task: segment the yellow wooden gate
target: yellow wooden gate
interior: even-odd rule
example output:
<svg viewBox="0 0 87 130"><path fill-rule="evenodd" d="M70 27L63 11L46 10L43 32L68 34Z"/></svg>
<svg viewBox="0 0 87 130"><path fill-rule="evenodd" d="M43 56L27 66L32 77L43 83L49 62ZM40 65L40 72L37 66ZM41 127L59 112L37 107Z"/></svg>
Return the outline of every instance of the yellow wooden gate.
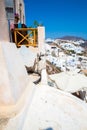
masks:
<svg viewBox="0 0 87 130"><path fill-rule="evenodd" d="M37 45L37 34L38 36L37 28L15 28L14 31L14 36L15 42L17 47L19 47L23 45L28 46L26 47L31 46L32 46L36 47Z"/></svg>

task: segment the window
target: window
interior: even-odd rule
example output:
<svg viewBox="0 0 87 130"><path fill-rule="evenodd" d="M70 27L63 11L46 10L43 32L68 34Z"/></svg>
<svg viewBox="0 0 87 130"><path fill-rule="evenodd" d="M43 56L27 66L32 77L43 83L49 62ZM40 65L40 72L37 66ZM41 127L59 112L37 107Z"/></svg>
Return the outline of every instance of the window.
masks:
<svg viewBox="0 0 87 130"><path fill-rule="evenodd" d="M14 15L13 8L9 7L6 7L6 14L8 19L13 19L14 17Z"/></svg>
<svg viewBox="0 0 87 130"><path fill-rule="evenodd" d="M14 0L5 0L5 3L6 7L14 7Z"/></svg>

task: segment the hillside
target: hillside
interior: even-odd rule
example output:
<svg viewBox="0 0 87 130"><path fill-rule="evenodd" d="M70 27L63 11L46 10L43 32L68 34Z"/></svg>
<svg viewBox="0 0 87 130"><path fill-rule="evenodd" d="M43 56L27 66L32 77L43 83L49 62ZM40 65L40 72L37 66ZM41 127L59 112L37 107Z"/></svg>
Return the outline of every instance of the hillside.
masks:
<svg viewBox="0 0 87 130"><path fill-rule="evenodd" d="M85 39L81 37L73 36L66 36L59 38L65 40L69 40L76 41L81 40L85 41Z"/></svg>

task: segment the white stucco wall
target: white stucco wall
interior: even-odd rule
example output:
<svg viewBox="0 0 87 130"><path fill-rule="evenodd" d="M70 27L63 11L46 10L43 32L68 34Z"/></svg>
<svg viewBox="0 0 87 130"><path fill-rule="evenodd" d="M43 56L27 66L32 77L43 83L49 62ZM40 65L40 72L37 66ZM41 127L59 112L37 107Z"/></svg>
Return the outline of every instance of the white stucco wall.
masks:
<svg viewBox="0 0 87 130"><path fill-rule="evenodd" d="M45 27L40 26L42 27L40 27L39 25L38 30L38 43L39 53L40 53L44 54L45 52Z"/></svg>
<svg viewBox="0 0 87 130"><path fill-rule="evenodd" d="M9 39L8 26L6 16L5 9L5 5L4 0L0 0L0 40L9 41Z"/></svg>
<svg viewBox="0 0 87 130"><path fill-rule="evenodd" d="M16 13L18 13L20 15L19 7L20 3L22 4L21 9L21 19L22 21L21 22L23 23L23 15L24 17L24 23L25 21L25 9L24 0L16 0Z"/></svg>

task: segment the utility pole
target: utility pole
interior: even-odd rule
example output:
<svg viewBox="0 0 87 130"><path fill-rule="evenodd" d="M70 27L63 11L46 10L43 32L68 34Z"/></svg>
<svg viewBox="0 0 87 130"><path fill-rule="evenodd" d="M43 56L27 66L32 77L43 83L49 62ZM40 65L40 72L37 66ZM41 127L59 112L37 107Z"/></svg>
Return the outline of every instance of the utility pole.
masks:
<svg viewBox="0 0 87 130"><path fill-rule="evenodd" d="M21 6L22 8L22 3L19 3L19 7L20 17L20 23L22 23L22 11Z"/></svg>
<svg viewBox="0 0 87 130"><path fill-rule="evenodd" d="M16 13L16 2L17 1L13 0L14 6L14 13Z"/></svg>
<svg viewBox="0 0 87 130"><path fill-rule="evenodd" d="M23 23L25 23L24 18L24 14L23 17Z"/></svg>

